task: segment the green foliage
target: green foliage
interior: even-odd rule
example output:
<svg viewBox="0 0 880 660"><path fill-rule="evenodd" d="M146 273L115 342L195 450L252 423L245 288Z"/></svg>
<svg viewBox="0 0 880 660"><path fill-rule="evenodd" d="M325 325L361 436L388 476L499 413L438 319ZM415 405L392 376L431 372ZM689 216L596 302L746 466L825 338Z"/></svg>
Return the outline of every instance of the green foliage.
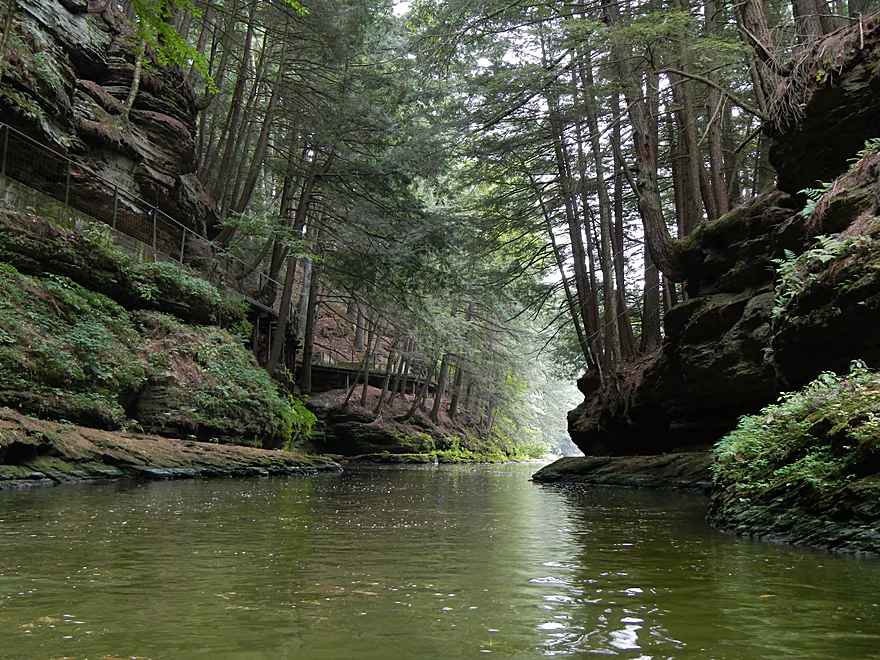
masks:
<svg viewBox="0 0 880 660"><path fill-rule="evenodd" d="M866 157L880 154L880 138L871 138L866 141L863 149L857 152L856 156L848 161L851 164L849 170L851 171L859 161Z"/></svg>
<svg viewBox="0 0 880 660"><path fill-rule="evenodd" d="M160 287L175 289L184 295L196 297L202 299L210 306L219 306L223 303L219 290L208 282L190 273L173 263L161 261L138 263L130 267L130 271L135 280L136 285L144 299L150 300Z"/></svg>
<svg viewBox="0 0 880 660"><path fill-rule="evenodd" d="M880 374L867 369L862 361L854 361L850 373L842 377L826 371L799 392L783 394L779 403L766 407L759 414L742 417L737 427L714 446L716 461L712 468L717 486L724 487L733 484L747 497L773 489L790 490L805 487L820 494L837 490L859 475L880 455Z"/></svg>
<svg viewBox="0 0 880 660"><path fill-rule="evenodd" d="M807 197L807 202L804 208L798 214L805 218L809 218L814 212L818 204L825 195L830 189L834 182L827 182L817 181L820 187L816 188L806 188L798 191Z"/></svg>
<svg viewBox="0 0 880 660"><path fill-rule="evenodd" d="M853 238L841 239L835 236L823 236L817 236L814 246L798 256L790 250L784 250L785 258L771 260L777 270L776 301L771 313L775 319L780 316L786 311L786 306L812 282L816 280L817 272L830 261L841 256L857 241Z"/></svg>
<svg viewBox="0 0 880 660"><path fill-rule="evenodd" d="M284 412L283 422L287 439L283 448L290 451L296 444L304 441L310 438L315 424L317 420L316 416L306 408L306 403L307 399L298 397L291 395L288 399L289 409Z"/></svg>
<svg viewBox="0 0 880 660"><path fill-rule="evenodd" d="M280 447L307 436L316 420L298 399L282 395L268 375L235 336L215 326L190 326L171 316L155 312L132 314L104 295L90 291L67 277L49 274L41 279L21 274L12 265L0 262L0 402L44 417L112 428L131 426L124 407L139 401L133 413L147 430L185 436L195 431L206 437L221 437L223 441ZM199 295L220 299L214 288L167 264L149 264L143 269L158 281L167 277L183 288L194 287Z"/></svg>
<svg viewBox="0 0 880 660"><path fill-rule="evenodd" d="M258 365L252 354L227 331L213 326L188 326L169 315L151 312L141 316L147 342L146 351L150 361L151 378L156 384L147 391L162 394L160 402L149 401L142 412L142 422L147 430L172 427L179 430L197 431L200 436L219 437L224 441L255 446L281 447L306 437L315 421L313 415L296 399L282 395L266 371Z"/></svg>
<svg viewBox="0 0 880 660"><path fill-rule="evenodd" d="M105 296L86 290L66 277L50 276L42 280L23 275L6 263L0 266L0 335L2 358L0 369L0 389L60 387L73 392L89 392L115 395L139 390L145 378L145 364L138 352L139 338L137 331L124 309Z"/></svg>
<svg viewBox="0 0 880 660"><path fill-rule="evenodd" d="M146 305L161 310L166 308L185 320L193 320L203 323L216 323L225 326L235 326L239 333L247 335L251 332L245 321L249 304L241 296L230 291L221 292L217 287L188 270L174 263L161 261L142 263L134 263L125 269L125 274L129 276L135 289L142 300L152 304Z"/></svg>

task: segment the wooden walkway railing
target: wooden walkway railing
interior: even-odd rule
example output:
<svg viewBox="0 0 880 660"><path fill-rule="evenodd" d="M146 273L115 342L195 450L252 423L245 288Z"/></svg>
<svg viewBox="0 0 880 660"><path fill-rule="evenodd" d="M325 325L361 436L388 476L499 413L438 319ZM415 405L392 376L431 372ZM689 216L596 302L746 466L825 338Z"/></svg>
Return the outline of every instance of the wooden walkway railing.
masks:
<svg viewBox="0 0 880 660"><path fill-rule="evenodd" d="M209 250L213 256L206 268L192 269L195 274L213 284L230 288L264 309L276 307L273 300L266 297L266 291L281 292L281 285L266 274L232 255L155 206L123 189L91 169L40 143L4 123L0 123L0 173L61 203L95 220L105 223L118 233L138 242L137 256L150 255L151 260L175 261L185 265L195 249L201 257ZM126 248L125 241L120 246Z"/></svg>

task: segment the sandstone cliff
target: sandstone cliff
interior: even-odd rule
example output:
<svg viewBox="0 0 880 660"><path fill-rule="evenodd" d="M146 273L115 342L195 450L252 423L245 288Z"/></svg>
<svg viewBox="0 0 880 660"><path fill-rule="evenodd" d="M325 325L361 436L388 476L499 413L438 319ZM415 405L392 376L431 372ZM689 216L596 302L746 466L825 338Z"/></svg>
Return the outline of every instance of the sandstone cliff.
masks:
<svg viewBox="0 0 880 660"><path fill-rule="evenodd" d="M880 135L880 24L872 18L859 26L838 32L814 48L812 56L793 71L782 98L793 113L780 113L770 131L774 142L770 157L779 174L779 190L769 191L713 223L706 223L684 241L690 299L671 310L664 319L665 337L662 347L602 389L592 373L578 381L586 401L568 416L572 439L587 454L659 453L678 447L709 446L735 425L737 418L776 400L780 392L800 387L825 370L846 371L852 359L862 359L871 367L880 367L880 280L876 244L880 223L877 218L880 195L880 156L861 152L867 141ZM798 191L819 186L817 180L831 182L810 214L802 212L808 200Z"/></svg>
<svg viewBox="0 0 880 660"><path fill-rule="evenodd" d="M0 84L0 120L36 140L66 154L77 164L71 173L74 193L83 199L112 196L114 186L156 206L176 220L204 236L207 227L217 221L213 205L195 175L197 164L195 137L196 98L180 71L153 64L144 68L134 106L128 118L123 117L123 108L132 84L136 55L133 29L115 3L98 0L19 0ZM23 164L38 169L39 162Z"/></svg>

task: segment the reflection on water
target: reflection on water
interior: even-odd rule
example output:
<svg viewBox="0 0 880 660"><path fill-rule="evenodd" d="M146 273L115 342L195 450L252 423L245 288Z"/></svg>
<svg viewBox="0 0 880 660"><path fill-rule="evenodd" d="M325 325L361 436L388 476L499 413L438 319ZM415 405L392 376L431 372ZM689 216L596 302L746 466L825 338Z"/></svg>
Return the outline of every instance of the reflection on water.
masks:
<svg viewBox="0 0 880 660"><path fill-rule="evenodd" d="M704 522L706 499L697 495L595 488L567 489L538 486L528 481L534 465L365 469L310 479L156 482L67 487L0 494L0 657L9 658L193 658L463 658L490 655L509 657L586 654L631 659L880 658L880 562L757 543L716 534Z"/></svg>

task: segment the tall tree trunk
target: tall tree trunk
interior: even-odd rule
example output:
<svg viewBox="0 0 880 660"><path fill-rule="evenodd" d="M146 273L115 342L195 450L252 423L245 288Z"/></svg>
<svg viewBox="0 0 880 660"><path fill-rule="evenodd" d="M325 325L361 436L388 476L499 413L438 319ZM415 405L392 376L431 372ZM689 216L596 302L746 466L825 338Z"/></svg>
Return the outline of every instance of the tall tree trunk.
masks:
<svg viewBox="0 0 880 660"><path fill-rule="evenodd" d="M200 55L204 55L208 38L210 34L210 29L213 24L214 16L214 4L209 2L203 13L202 24L195 49ZM194 63L190 68L189 72L187 76L187 81L190 85L194 85L198 71Z"/></svg>
<svg viewBox="0 0 880 660"><path fill-rule="evenodd" d="M396 420L399 421L407 421L412 417L425 399L430 386L431 377L437 365L437 359L434 358L426 372L425 379L409 410L401 417Z"/></svg>
<svg viewBox="0 0 880 660"><path fill-rule="evenodd" d="M207 185L211 179L218 154L223 143L222 135L217 135L216 126L222 113L218 107L212 114L210 127L206 132L207 118L207 112L201 112L199 139L202 162L198 177L202 185ZM219 40L215 40L212 46L212 51L219 41L222 50L219 64L213 76L217 90L223 86L230 55L234 48L233 38L239 4L239 0L233 0L231 9L227 16L226 24ZM217 91L207 88L204 95L197 103L197 107L202 110L209 107ZM191 77L195 75L193 70Z"/></svg>
<svg viewBox="0 0 880 660"><path fill-rule="evenodd" d="M575 289L577 293L578 307L589 346L593 364L601 370L601 352L597 344L598 330L598 311L595 299L595 290L591 288L587 264L587 255L584 244L581 224L578 220L573 193L571 179L564 147L562 127L554 99L548 96L547 100L550 105L550 127L559 180L560 191L563 199L571 246L575 285Z"/></svg>
<svg viewBox="0 0 880 660"><path fill-rule="evenodd" d="M561 249L558 245L547 208L544 200L538 191L538 200L540 205L558 269L563 286L567 306L586 365L589 368L593 363L591 351L586 336L582 327L581 317L578 310L578 304L572 292L568 276L565 270L564 258ZM534 178L530 176L533 186L537 187Z"/></svg>
<svg viewBox="0 0 880 660"><path fill-rule="evenodd" d="M251 0L241 64L238 73L227 118L222 133L225 137L225 143L223 149L223 155L217 173L217 177L213 190L214 197L219 198L222 193L224 186L228 185L227 174L230 170L230 166L237 141L237 137L243 106L243 101L250 63L256 13L260 0ZM232 232L227 237L225 228L216 239L219 244L224 245L231 238Z"/></svg>
<svg viewBox="0 0 880 660"><path fill-rule="evenodd" d="M660 283L660 273L651 258L650 252L646 250L645 255L644 285L643 298L642 327L640 349L642 353L648 352L660 345L662 341L661 330Z"/></svg>
<svg viewBox="0 0 880 660"><path fill-rule="evenodd" d="M395 349L397 345L396 339L390 348L381 390L376 407L374 408L373 413L377 415L380 413L389 391L392 373L395 371L394 367L397 360Z"/></svg>
<svg viewBox="0 0 880 660"><path fill-rule="evenodd" d="M700 169L702 168L699 151L695 112L693 106L693 81L670 73L670 80L673 86L675 99L679 109L676 113L678 129L678 168L682 206L676 209L682 233L681 236L688 236L702 221ZM713 204L708 204L706 213L710 219L715 215Z"/></svg>
<svg viewBox="0 0 880 660"><path fill-rule="evenodd" d="M463 363L463 359L459 358L456 362L455 371L455 376L448 411L449 418L454 423L457 417L464 375Z"/></svg>
<svg viewBox="0 0 880 660"><path fill-rule="evenodd" d="M279 311L279 329L286 330L286 326L290 312L292 295L296 269L296 256L291 254L289 258L288 269L285 279ZM304 223L310 207L312 193L315 183L314 175L308 179L304 185L297 209L297 217L296 222ZM273 344L267 364L267 370L272 375L280 357L283 341L283 332ZM315 242L316 247L320 244L321 229L319 225L316 233ZM317 279L313 272L312 277L314 283Z"/></svg>
<svg viewBox="0 0 880 660"><path fill-rule="evenodd" d="M663 214L657 175L657 152L652 146L650 127L650 117L641 84L642 76L637 73L628 58L632 56L617 42L611 47L619 84L623 87L627 103L636 157L636 193L642 213L646 242L652 258L662 272L675 281L682 281L686 277L678 248L669 234ZM612 30L620 25L618 6L614 3L605 3L603 9L606 22Z"/></svg>
<svg viewBox="0 0 880 660"><path fill-rule="evenodd" d="M451 354L444 352L441 362L441 366L430 416L431 421L435 424L439 424L439 415L442 401L446 388L449 370Z"/></svg>
<svg viewBox="0 0 880 660"><path fill-rule="evenodd" d="M359 301L355 301L355 325L354 348L357 351L363 351L366 344L366 316L364 312L364 305Z"/></svg>
<svg viewBox="0 0 880 660"><path fill-rule="evenodd" d="M376 358L383 333L381 325L378 322L374 324L374 340L372 343L372 349L368 348L364 356L364 368L363 385L360 403L362 407L366 406L369 384L369 380L372 364Z"/></svg>
<svg viewBox="0 0 880 660"><path fill-rule="evenodd" d="M243 213L251 198L261 169L266 158L271 131L282 89L283 78L286 66L287 50L287 40L283 40L282 48L277 72L272 88L270 99L262 118L262 128L255 148L247 178L242 191L233 208L235 213Z"/></svg>
<svg viewBox="0 0 880 660"><path fill-rule="evenodd" d="M800 43L808 43L820 38L834 30L835 26L826 2L822 0L792 0L792 11L797 36Z"/></svg>
<svg viewBox="0 0 880 660"><path fill-rule="evenodd" d="M314 265L310 284L303 343L302 363L300 369L298 384L302 392L306 394L311 393L312 381L312 361L314 349L314 340L317 317L317 303L321 266L320 262ZM318 239L321 232L319 230Z"/></svg>
<svg viewBox="0 0 880 660"><path fill-rule="evenodd" d="M621 140L620 122L617 122L613 130L612 140L618 147L613 149L614 190L614 239L613 243L616 286L618 297L618 307L621 311L618 315L618 323L622 357L626 362L635 358L636 348L634 334L626 297L624 235L623 174L624 164L620 157L619 145ZM614 116L619 116L619 96L615 93L612 98L612 109Z"/></svg>
<svg viewBox="0 0 880 660"><path fill-rule="evenodd" d="M621 356L620 340L618 335L617 310L618 301L614 287L615 274L613 258L612 230L613 220L611 202L608 192L598 121L599 112L594 90L593 67L589 51L584 54L585 59L578 67L582 83L582 90L596 181L597 194L599 201L600 247L604 309L603 328L606 373L611 368L612 358L619 360Z"/></svg>
<svg viewBox="0 0 880 660"><path fill-rule="evenodd" d="M403 397L405 394L406 382L410 367L410 359L409 354L413 346L411 340L407 339L404 343L403 352L401 356L399 365L389 399L388 405L393 411L394 402L399 392Z"/></svg>
<svg viewBox="0 0 880 660"><path fill-rule="evenodd" d="M708 125L707 132L711 185L716 211L719 217L729 211L728 184L726 178L725 161L723 147L723 130L725 114L724 110L728 105L718 89L708 86L707 107ZM705 0L705 33L711 37L717 36L719 32L720 6L718 0ZM717 73L712 70L707 77L717 84Z"/></svg>
<svg viewBox="0 0 880 660"><path fill-rule="evenodd" d="M769 105L767 101L772 96L780 82L780 77L783 73L783 68L779 60L779 54L777 45L770 30L766 17L764 0L742 0L735 5L738 9L737 17L740 30L747 42L751 44L754 50L757 60L765 65L763 67L753 66L751 72L756 83L755 88L759 107L763 113L767 111Z"/></svg>

